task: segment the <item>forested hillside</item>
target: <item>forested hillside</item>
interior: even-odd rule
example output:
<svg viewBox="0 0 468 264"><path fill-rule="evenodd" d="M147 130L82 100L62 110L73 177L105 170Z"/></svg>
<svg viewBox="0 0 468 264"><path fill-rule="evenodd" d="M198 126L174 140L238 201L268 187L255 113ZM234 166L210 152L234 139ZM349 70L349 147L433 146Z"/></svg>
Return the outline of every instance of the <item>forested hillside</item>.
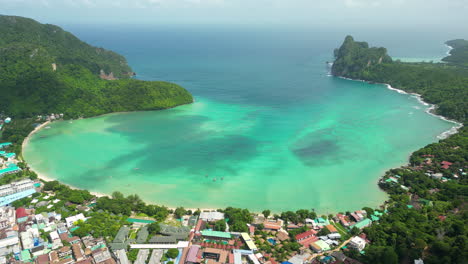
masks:
<svg viewBox="0 0 468 264"><path fill-rule="evenodd" d="M164 82L154 82L142 81L129 78L133 74L124 57L114 52L88 45L69 33L54 25L45 25L28 18L5 16L0 16L0 93L3 97L0 101L0 111L8 115L18 118L30 117L36 115L52 113L64 113L66 118L87 117L118 111L152 110L168 108L187 103L191 103L193 99L190 93L183 88L175 84ZM111 74L117 78L110 80L104 80L100 76L102 70L107 75Z"/></svg>
<svg viewBox="0 0 468 264"><path fill-rule="evenodd" d="M466 101L468 97L468 69L444 63L405 63L398 61L392 61L388 55L385 48L370 48L366 42L355 42L352 37L348 36L341 47L335 53L336 59L332 68L332 73L337 76L341 76L356 79L360 79L372 82L387 83L394 87L410 92L421 94L425 101L437 105L436 113L463 122L467 122L468 108ZM465 58L452 55L452 60L462 63L468 63L468 58Z"/></svg>
<svg viewBox="0 0 468 264"><path fill-rule="evenodd" d="M414 263L418 259L423 259L425 264L448 263L467 263L468 241L468 219L467 215L468 179L466 171L468 167L468 129L464 126L457 134L414 152L411 156L409 165L388 171L379 183L380 187L391 195L385 206L387 212L377 224L363 230L371 245L365 248L365 255L350 250L347 254L365 263ZM463 65L468 65L468 59L459 48L465 44L464 40L451 41L446 43L454 47L450 56L444 59L447 63L406 63L388 60L385 49L368 48L368 43L355 42L351 37L347 37L340 49L335 53L336 59L333 69L333 75L387 84L403 90L421 94L425 101L436 104L438 113L466 124L468 109L468 69ZM383 59L376 62L375 57L380 55ZM367 59L371 63L364 63Z"/></svg>
<svg viewBox="0 0 468 264"><path fill-rule="evenodd" d="M453 48L450 52L450 55L444 58L443 61L457 65L461 66L468 67L468 41L463 39L457 39L455 40L451 40L446 42L446 46L447 45Z"/></svg>

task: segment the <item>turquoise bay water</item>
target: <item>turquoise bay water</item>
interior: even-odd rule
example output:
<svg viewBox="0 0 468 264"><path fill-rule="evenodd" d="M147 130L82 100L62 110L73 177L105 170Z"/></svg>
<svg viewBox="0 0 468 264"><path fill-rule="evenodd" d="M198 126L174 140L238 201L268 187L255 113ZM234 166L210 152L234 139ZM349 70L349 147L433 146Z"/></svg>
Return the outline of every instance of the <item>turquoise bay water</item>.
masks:
<svg viewBox="0 0 468 264"><path fill-rule="evenodd" d="M127 194L136 193L145 200L160 204L195 208L236 206L256 210L268 208L275 211L313 208L323 213L357 209L366 206L377 206L387 197L376 185L378 179L387 169L405 163L410 153L420 147L437 140L437 136L450 128L451 124L425 113L425 108L415 98L388 90L384 86L330 77L325 63L341 40L341 34L322 33L320 40L298 31L264 31L230 29L133 30L125 34L108 29L105 39L91 31L75 29L79 36L93 44L107 47L124 54L142 79L151 80L159 79L177 82L185 87L195 95L196 103L162 111L112 114L84 120L56 122L34 135L24 153L26 160L39 172L75 186L103 193L110 193L117 190ZM416 55L422 57L436 56L435 51Z"/></svg>

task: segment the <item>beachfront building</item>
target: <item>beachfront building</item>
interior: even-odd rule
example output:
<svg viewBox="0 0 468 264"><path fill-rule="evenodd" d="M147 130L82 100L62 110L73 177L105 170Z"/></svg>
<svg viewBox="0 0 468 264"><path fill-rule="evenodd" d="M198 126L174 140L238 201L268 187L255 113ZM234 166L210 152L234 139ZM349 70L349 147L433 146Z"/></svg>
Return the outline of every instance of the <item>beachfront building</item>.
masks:
<svg viewBox="0 0 468 264"><path fill-rule="evenodd" d="M0 206L4 206L9 204L15 201L26 197L36 192L35 185L34 187L34 182L32 180L26 179L28 180L24 180L13 182L10 184L8 184L0 186Z"/></svg>
<svg viewBox="0 0 468 264"><path fill-rule="evenodd" d="M11 152L7 152L2 150L1 152L0 150L0 157L3 157L7 159L7 160L11 160L15 158L16 156L16 154Z"/></svg>
<svg viewBox="0 0 468 264"><path fill-rule="evenodd" d="M4 176L5 175L16 173L21 171L21 168L14 164L9 164L8 167L4 168L5 169L0 169L0 177Z"/></svg>

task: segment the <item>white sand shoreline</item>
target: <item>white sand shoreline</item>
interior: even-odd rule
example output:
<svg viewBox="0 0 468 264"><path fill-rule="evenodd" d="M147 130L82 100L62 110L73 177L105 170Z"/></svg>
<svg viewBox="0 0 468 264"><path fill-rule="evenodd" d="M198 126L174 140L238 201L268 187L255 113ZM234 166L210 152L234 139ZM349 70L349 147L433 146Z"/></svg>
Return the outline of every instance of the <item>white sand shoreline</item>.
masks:
<svg viewBox="0 0 468 264"><path fill-rule="evenodd" d="M56 180L72 189L77 190L86 190L88 189L79 188L75 186L68 184L62 182L57 179L52 178L46 174L42 173L33 167L28 163L29 169L37 174L39 179L43 181L54 181ZM22 150L24 151L33 135L51 123L51 121L46 121L35 128L24 140L22 144ZM185 208L185 210L191 210L194 212L198 210L202 211L217 211L219 208ZM111 198L112 194L105 194L100 192L92 191L88 190L91 194L97 197L102 197L107 196ZM166 207L171 210L176 210L177 207L161 205ZM114 113L110 113L108 114L128 113L132 113L130 112L118 112ZM153 202L142 200L148 204L152 204ZM24 161L24 157L20 158Z"/></svg>
<svg viewBox="0 0 468 264"><path fill-rule="evenodd" d="M51 121L46 121L35 128L24 140L22 144L22 151L24 152L25 149L29 143L30 140L33 135L51 123ZM35 172L37 174L39 179L45 181L52 181L57 180L50 177L40 172L33 167L28 163L27 163L30 170ZM90 193L98 197L107 196L107 195L98 192L90 191ZM82 188L78 188L74 186L60 182L60 183L65 185L75 190L83 190ZM24 157L21 157L22 160L25 161Z"/></svg>
<svg viewBox="0 0 468 264"><path fill-rule="evenodd" d="M376 83L363 80L359 79L353 79L340 76L336 77L347 80L363 82L371 84L380 84L385 85L387 89L398 92L398 93L403 94L410 95L417 99L419 103L427 107L425 110L426 113L440 119L454 124L454 126L438 135L437 138L442 139L448 138L448 137L457 133L459 129L463 127L463 124L454 120L452 120L441 115L435 114L436 105L425 102L421 95L416 93L409 93L403 90L393 87L389 84L385 83Z"/></svg>

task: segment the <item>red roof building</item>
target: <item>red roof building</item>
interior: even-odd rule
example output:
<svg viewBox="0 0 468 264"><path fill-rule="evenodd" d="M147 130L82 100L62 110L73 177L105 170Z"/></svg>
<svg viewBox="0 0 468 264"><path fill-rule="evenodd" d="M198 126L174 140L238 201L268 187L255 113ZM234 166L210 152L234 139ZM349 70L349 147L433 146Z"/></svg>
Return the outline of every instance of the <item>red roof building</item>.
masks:
<svg viewBox="0 0 468 264"><path fill-rule="evenodd" d="M453 163L447 161L443 161L441 162L442 168L447 169L449 169L452 164L453 166Z"/></svg>
<svg viewBox="0 0 468 264"><path fill-rule="evenodd" d="M305 247L309 247L311 243L315 242L319 240L319 238L314 235L310 237L309 237L298 242L299 243Z"/></svg>
<svg viewBox="0 0 468 264"><path fill-rule="evenodd" d="M250 235L254 235L255 231L255 226L251 225L250 224L249 229Z"/></svg>
<svg viewBox="0 0 468 264"><path fill-rule="evenodd" d="M21 208L16 209L16 217L19 218L27 217L28 215L25 208L19 207Z"/></svg>
<svg viewBox="0 0 468 264"><path fill-rule="evenodd" d="M311 237L318 233L317 232L313 230L308 230L308 231L301 233L295 236L296 240L299 242L310 237Z"/></svg>
<svg viewBox="0 0 468 264"><path fill-rule="evenodd" d="M195 228L195 232L200 232L201 229L204 222L203 220L199 219Z"/></svg>
<svg viewBox="0 0 468 264"><path fill-rule="evenodd" d="M277 230L281 229L281 225L278 225L273 223L269 223L265 222L264 225L264 229Z"/></svg>
<svg viewBox="0 0 468 264"><path fill-rule="evenodd" d="M330 232L331 233L338 233L338 231L334 226L330 224L331 225L327 225L326 227Z"/></svg>

